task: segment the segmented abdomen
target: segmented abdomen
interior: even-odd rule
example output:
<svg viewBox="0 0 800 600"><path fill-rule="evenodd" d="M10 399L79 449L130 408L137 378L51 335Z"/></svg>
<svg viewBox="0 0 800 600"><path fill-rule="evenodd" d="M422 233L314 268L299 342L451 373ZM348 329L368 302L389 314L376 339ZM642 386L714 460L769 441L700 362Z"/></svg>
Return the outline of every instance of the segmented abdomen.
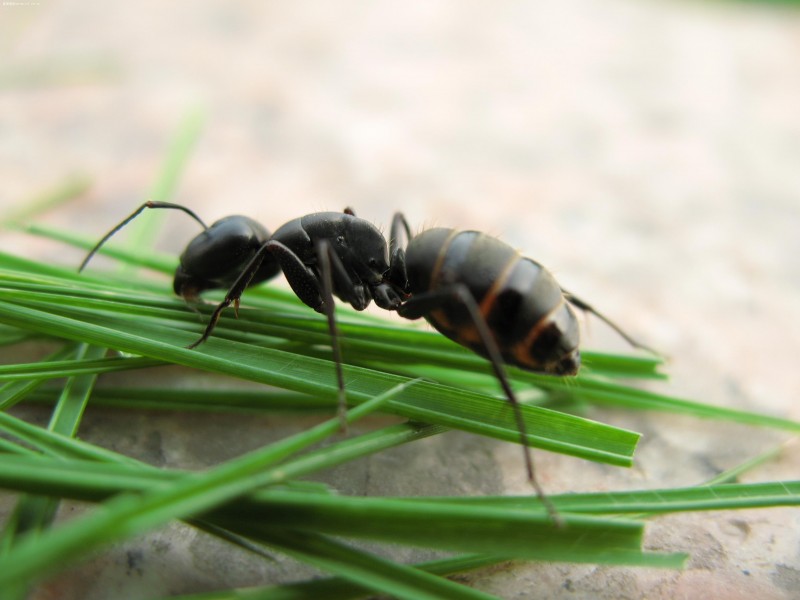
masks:
<svg viewBox="0 0 800 600"><path fill-rule="evenodd" d="M498 239L479 232L436 228L425 231L411 240L407 249L406 260L411 296L462 283L470 290L494 336L505 362L529 370L573 375L578 369L579 328L574 313L566 301L560 287L548 270L538 263L522 256L514 249ZM431 325L446 336L485 357L486 351L467 309L460 301L448 300L425 316ZM567 360L572 353L574 360Z"/></svg>

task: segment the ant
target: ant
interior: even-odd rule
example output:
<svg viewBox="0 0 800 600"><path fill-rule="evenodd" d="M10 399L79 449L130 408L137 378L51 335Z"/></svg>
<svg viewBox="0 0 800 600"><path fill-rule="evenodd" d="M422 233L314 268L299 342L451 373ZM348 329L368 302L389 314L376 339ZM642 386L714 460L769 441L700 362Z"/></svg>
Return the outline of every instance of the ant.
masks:
<svg viewBox="0 0 800 600"><path fill-rule="evenodd" d="M357 310L364 310L374 299L378 306L387 310L396 310L402 300L397 287L385 280L384 275L389 269L385 238L374 225L365 220L357 218L349 207L343 213L331 212L315 213L290 221L271 234L261 225L249 217L237 215L222 218L209 226L192 210L184 206L167 202L147 201L107 233L89 252L79 268L79 273L108 239L148 208L176 209L185 212L205 229L191 240L180 257L173 283L174 292L190 304L195 304L201 292L212 289L227 289L228 293L214 311L202 336L188 347L193 348L207 341L225 308L233 304L237 316L241 296L246 288L272 278L282 271L294 292L306 305L327 316L332 344L339 394L339 414L343 424L346 405L344 380L338 330L333 311L333 295L337 296Z"/></svg>
<svg viewBox="0 0 800 600"><path fill-rule="evenodd" d="M80 271L108 239L147 208L178 209L195 219L204 229L182 252L174 281L174 291L188 301L194 301L202 291L218 288L228 289L224 298L216 307L201 337L188 347L194 348L208 339L225 308L233 304L236 312L245 289L283 272L296 296L306 305L327 316L337 374L340 416L346 407L338 332L333 311L333 295L362 311L374 300L379 307L411 320L423 318L446 337L488 359L513 410L523 445L526 469L530 483L557 524L561 520L536 480L522 413L503 364L558 376L575 376L580 368L579 325L572 307L597 316L634 347L656 353L627 335L623 330L584 301L561 288L549 271L537 262L523 256L501 240L479 232L433 227L414 236L401 212L393 216L389 243L373 224L355 216L353 211L314 213L289 221L272 234L248 216L229 216L207 226L192 210L178 204L148 201L98 241L82 263ZM405 249L400 245L401 235L406 237Z"/></svg>

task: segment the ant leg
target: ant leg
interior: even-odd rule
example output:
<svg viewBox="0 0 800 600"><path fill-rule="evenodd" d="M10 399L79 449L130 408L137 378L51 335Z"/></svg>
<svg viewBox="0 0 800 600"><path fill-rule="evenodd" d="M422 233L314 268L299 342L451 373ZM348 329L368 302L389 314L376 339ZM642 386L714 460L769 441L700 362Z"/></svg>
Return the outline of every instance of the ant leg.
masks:
<svg viewBox="0 0 800 600"><path fill-rule="evenodd" d="M82 271L91 259L104 244L115 234L147 208L164 208L181 210L197 221L206 231L209 227L190 209L181 205L166 202L152 201L146 201L130 215L124 219L103 237L91 250L87 255L79 267L78 272Z"/></svg>
<svg viewBox="0 0 800 600"><path fill-rule="evenodd" d="M267 240L258 250L231 287L222 301L216 307L204 332L200 338L187 348L193 348L205 342L210 336L225 308L233 304L237 313L241 295L249 285L268 253L273 255L277 260L292 289L299 299L312 308L320 312L322 300L317 279L313 271L303 263L295 253L282 243L274 240Z"/></svg>
<svg viewBox="0 0 800 600"><path fill-rule="evenodd" d="M333 306L333 277L339 278L338 270L346 274L338 257L324 240L317 244L317 253L320 264L321 279L288 247L276 240L268 240L260 248L239 276L222 301L216 307L202 336L188 347L193 348L205 342L210 336L225 308L233 304L237 309L239 300L268 253L275 257L292 289L301 301L318 312L324 312L327 316L332 343L339 393L339 414L345 429L346 404L338 328L336 324Z"/></svg>
<svg viewBox="0 0 800 600"><path fill-rule="evenodd" d="M316 242L315 248L318 264L319 275L302 262L298 256L280 242L274 241L268 242L280 264L286 278L296 295L306 304L318 312L325 314L327 319L336 374L338 393L338 412L343 431L347 431L346 414L347 408L340 339L340 333L336 322L333 293L334 289L338 290L337 294L359 311L367 307L367 297L364 293L363 288L355 286L341 260L327 239L321 239Z"/></svg>
<svg viewBox="0 0 800 600"><path fill-rule="evenodd" d="M342 366L342 359L339 330L336 322L333 295L333 286L332 263L343 269L340 259L335 253L326 239L322 239L317 242L316 251L319 264L324 311L327 317L332 350L335 365L338 389L338 398L337 409L342 431L347 432L347 423L346 416L347 406L345 390L345 384Z"/></svg>
<svg viewBox="0 0 800 600"><path fill-rule="evenodd" d="M439 307L447 301L456 300L466 307L483 345L496 376L508 400L512 406L520 435L528 478L537 495L556 525L561 526L562 521L556 509L547 497L536 478L531 450L527 443L527 434L521 407L511 386L504 368L501 353L473 295L464 284L456 284L451 286L416 295L407 300L397 311L400 316L411 319L419 318Z"/></svg>
<svg viewBox="0 0 800 600"><path fill-rule="evenodd" d="M409 225L403 213L397 211L393 216L390 232L390 246L389 251L391 258L399 248L399 243L401 228L402 227L406 237L406 240L410 240L412 236L411 234Z"/></svg>
<svg viewBox="0 0 800 600"><path fill-rule="evenodd" d="M566 300L572 304L577 308L583 311L594 315L609 326L632 347L640 349L650 353L658 357L664 356L657 351L637 341L628 334L618 325L584 301L578 298L569 292L562 289L562 292Z"/></svg>
<svg viewBox="0 0 800 600"><path fill-rule="evenodd" d="M315 248L318 264L318 276L289 249L278 242L274 242L276 250L280 247L278 259L289 284L301 300L316 311L326 315L336 373L338 393L338 413L343 431L347 431L346 413L347 407L339 329L336 322L333 292L335 283L340 296L358 310L365 308L367 301L362 289L355 286L340 259L327 239L321 239L316 242Z"/></svg>
<svg viewBox="0 0 800 600"><path fill-rule="evenodd" d="M206 328L200 338L186 348L192 349L203 343L209 338L221 316L224 309L233 304L236 315L238 316L239 301L244 291L248 286L261 265L266 255L270 250L270 242L266 241L259 249L247 265L233 284L222 301L216 307L211 316Z"/></svg>

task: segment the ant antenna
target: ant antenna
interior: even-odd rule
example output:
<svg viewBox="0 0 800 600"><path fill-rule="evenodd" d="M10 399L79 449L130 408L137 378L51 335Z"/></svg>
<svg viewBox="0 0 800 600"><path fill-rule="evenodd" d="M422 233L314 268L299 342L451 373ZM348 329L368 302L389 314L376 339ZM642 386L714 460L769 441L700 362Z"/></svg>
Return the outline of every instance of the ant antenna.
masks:
<svg viewBox="0 0 800 600"><path fill-rule="evenodd" d="M131 221L134 219L147 208L160 208L175 209L183 211L195 220L207 231L209 227L190 209L184 206L172 203L156 201L146 201L138 208L110 231L92 248L79 267L78 272L82 271L91 259L105 243L109 239Z"/></svg>

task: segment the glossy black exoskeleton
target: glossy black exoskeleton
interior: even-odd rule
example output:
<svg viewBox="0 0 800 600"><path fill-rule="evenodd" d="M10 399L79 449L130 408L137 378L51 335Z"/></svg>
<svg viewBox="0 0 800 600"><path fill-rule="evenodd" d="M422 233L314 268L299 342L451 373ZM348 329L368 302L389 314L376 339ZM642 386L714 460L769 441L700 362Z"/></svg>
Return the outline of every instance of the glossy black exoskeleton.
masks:
<svg viewBox="0 0 800 600"><path fill-rule="evenodd" d="M656 353L629 336L618 326L587 303L561 288L551 273L539 263L526 257L501 240L477 231L461 231L445 228L432 228L413 237L403 215L398 212L393 219L390 244L391 262L387 280L404 293L405 300L397 310L401 316L411 319L425 318L434 328L454 341L491 360L495 345L498 361L531 371L563 376L576 375L580 367L580 338L579 325L572 306L595 315L611 327L632 346ZM400 236L404 233L408 241L405 249L400 247Z"/></svg>
<svg viewBox="0 0 800 600"><path fill-rule="evenodd" d="M176 294L188 299L194 298L204 291L211 289L227 289L233 284L261 246L270 236L269 231L251 218L239 215L235 215L222 218L191 240L181 255L174 279L173 288ZM264 260L248 285L255 285L274 277L281 271L279 266L275 260Z"/></svg>

